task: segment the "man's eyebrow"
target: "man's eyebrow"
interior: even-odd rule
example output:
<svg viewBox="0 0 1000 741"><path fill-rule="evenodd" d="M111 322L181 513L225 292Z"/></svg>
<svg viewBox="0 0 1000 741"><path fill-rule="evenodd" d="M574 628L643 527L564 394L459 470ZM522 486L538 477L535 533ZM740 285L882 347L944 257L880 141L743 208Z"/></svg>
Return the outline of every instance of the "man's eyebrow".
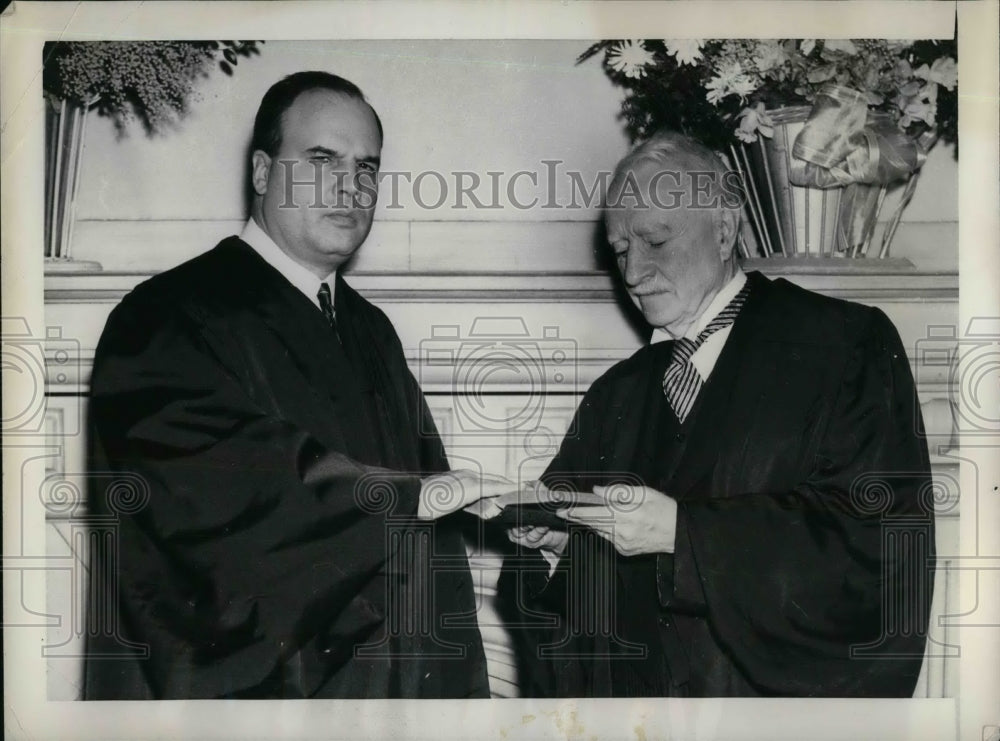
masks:
<svg viewBox="0 0 1000 741"><path fill-rule="evenodd" d="M320 155L324 155L339 159L342 156L340 152L320 145L316 145L305 150L307 154ZM371 155L358 158L357 161L372 164L378 167L380 164L380 156L376 155Z"/></svg>

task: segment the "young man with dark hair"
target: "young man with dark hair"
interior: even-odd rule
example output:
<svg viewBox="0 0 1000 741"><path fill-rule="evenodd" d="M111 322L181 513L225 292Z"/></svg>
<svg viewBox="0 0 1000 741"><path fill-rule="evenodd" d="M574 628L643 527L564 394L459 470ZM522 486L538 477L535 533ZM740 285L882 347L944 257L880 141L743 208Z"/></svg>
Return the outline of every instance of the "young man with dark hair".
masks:
<svg viewBox="0 0 1000 741"><path fill-rule="evenodd" d="M400 342L387 317L346 284L338 270L361 247L371 229L383 132L377 116L355 85L328 73L306 72L284 78L265 95L253 129L251 217L240 235L227 238L213 249L136 287L111 314L96 352L90 400L91 469L142 477L148 501L126 513L114 503L110 488L90 492L91 512L116 518L117 543L93 564L85 693L87 699L488 697L486 666L463 539L453 520L441 517L512 487L507 481L450 468L421 391L407 367ZM447 569L433 569L430 556L447 561ZM444 486L453 494L447 502L437 496ZM131 659L121 656L126 645L135 647Z"/></svg>

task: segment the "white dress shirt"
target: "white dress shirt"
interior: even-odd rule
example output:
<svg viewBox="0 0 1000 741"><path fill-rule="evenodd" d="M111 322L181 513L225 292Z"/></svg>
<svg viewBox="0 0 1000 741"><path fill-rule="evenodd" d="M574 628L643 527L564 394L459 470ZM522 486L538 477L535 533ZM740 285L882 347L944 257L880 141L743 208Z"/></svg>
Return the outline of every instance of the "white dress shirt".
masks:
<svg viewBox="0 0 1000 741"><path fill-rule="evenodd" d="M718 293L702 314L689 328L683 336L694 341L700 332L717 316L742 289L747 279L742 270L737 269L737 273ZM703 382L707 380L713 369L732 329L732 324L716 331L703 342L691 357L690 361L697 371ZM677 339L664 328L655 328L650 340L650 344Z"/></svg>
<svg viewBox="0 0 1000 741"><path fill-rule="evenodd" d="M322 280L306 268L287 255L257 223L250 217L239 237L249 245L270 265L299 290L317 307L321 308L318 297L320 286L325 282L330 287L332 301L334 296L335 286L335 270Z"/></svg>

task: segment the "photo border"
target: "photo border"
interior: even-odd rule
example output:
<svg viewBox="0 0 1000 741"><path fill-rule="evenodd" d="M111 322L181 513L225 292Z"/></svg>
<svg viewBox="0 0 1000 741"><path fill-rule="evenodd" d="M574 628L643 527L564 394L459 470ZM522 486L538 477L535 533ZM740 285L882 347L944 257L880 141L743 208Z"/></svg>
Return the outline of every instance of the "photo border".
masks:
<svg viewBox="0 0 1000 741"><path fill-rule="evenodd" d="M41 43L52 39L225 38L303 39L356 38L625 38L661 35L672 37L868 37L909 38L950 37L958 14L960 87L959 240L960 328L974 317L1000 317L996 276L1000 275L997 95L997 4L993 2L789 2L580 2L495 2L475 6L453 2L233 3L13 3L0 19L2 84L2 316L24 318L31 327L44 327L42 251L24 247L42 243L42 146ZM48 702L45 689L44 628L5 629L5 729L16 738L345 738L402 736L435 738L595 738L858 739L985 739L989 724L1000 724L1000 629L968 627L961 632L962 657L959 699L905 700L677 699L302 701ZM21 511L17 471L36 448L28 440L4 439L4 557L25 543L44 544L44 512L36 496L31 510ZM998 560L1000 548L987 523L997 523L1000 499L994 491L978 492L978 519L961 518L962 557ZM978 622L1000 626L1000 570L986 568L961 571L962 606L987 616ZM976 463L980 482L998 482L997 438L984 438L962 450L963 457ZM4 404L27 390L23 380L4 376ZM21 599L19 579L4 579L4 601ZM962 465L962 488L968 492L976 485L969 466ZM966 552L968 543L982 543L993 552ZM44 604L44 595L30 594L34 604Z"/></svg>

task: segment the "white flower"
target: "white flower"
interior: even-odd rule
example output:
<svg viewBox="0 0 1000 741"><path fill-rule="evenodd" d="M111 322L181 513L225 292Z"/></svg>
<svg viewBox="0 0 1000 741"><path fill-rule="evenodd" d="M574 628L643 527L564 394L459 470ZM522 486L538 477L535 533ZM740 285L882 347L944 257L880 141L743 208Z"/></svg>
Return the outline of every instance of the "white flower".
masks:
<svg viewBox="0 0 1000 741"><path fill-rule="evenodd" d="M801 41L800 48L801 52L804 56L808 56L812 52L815 47L816 39L804 39Z"/></svg>
<svg viewBox="0 0 1000 741"><path fill-rule="evenodd" d="M707 91L706 98L708 102L717 105L728 92L726 82L720 76L715 77L706 84Z"/></svg>
<svg viewBox="0 0 1000 741"><path fill-rule="evenodd" d="M953 89L957 83L957 65L954 59L950 57L943 57L935 60L930 68L925 64L913 71L914 76L932 82L939 84L949 90Z"/></svg>
<svg viewBox="0 0 1000 741"><path fill-rule="evenodd" d="M923 121L930 126L934 126L936 118L936 103L923 101L914 99L907 103L903 109L903 115L899 122L899 127L904 129L913 123L919 120Z"/></svg>
<svg viewBox="0 0 1000 741"><path fill-rule="evenodd" d="M628 77L636 79L641 78L645 73L645 66L653 63L654 59L652 52L645 48L641 39L622 41L610 50L607 55L607 62L612 68Z"/></svg>
<svg viewBox="0 0 1000 741"><path fill-rule="evenodd" d="M732 81L730 93L740 96L741 102L745 102L746 98L756 90L758 86L748 75L740 75Z"/></svg>
<svg viewBox="0 0 1000 741"><path fill-rule="evenodd" d="M674 56L679 64L694 66L697 60L702 58L701 49L703 45L703 40L697 39L663 39L668 54Z"/></svg>
<svg viewBox="0 0 1000 741"><path fill-rule="evenodd" d="M743 99L756 89L755 83L743 72L740 62L735 62L719 69L716 77L712 78L706 85L708 92L706 96L708 102L717 105L726 95L737 94Z"/></svg>
<svg viewBox="0 0 1000 741"><path fill-rule="evenodd" d="M916 121L923 121L930 126L934 126L936 119L938 86L933 82L928 82L911 95L901 95L897 104L903 114L898 124L903 130Z"/></svg>
<svg viewBox="0 0 1000 741"><path fill-rule="evenodd" d="M780 42L772 40L768 41L762 41L757 44L753 60L759 72L764 73L776 68L781 67L786 61L788 57L786 52Z"/></svg>
<svg viewBox="0 0 1000 741"><path fill-rule="evenodd" d="M740 123L735 133L740 140L749 143L757 142L757 132L766 137L771 138L774 132L772 119L766 113L763 102L759 102L752 108L745 108L739 113Z"/></svg>

